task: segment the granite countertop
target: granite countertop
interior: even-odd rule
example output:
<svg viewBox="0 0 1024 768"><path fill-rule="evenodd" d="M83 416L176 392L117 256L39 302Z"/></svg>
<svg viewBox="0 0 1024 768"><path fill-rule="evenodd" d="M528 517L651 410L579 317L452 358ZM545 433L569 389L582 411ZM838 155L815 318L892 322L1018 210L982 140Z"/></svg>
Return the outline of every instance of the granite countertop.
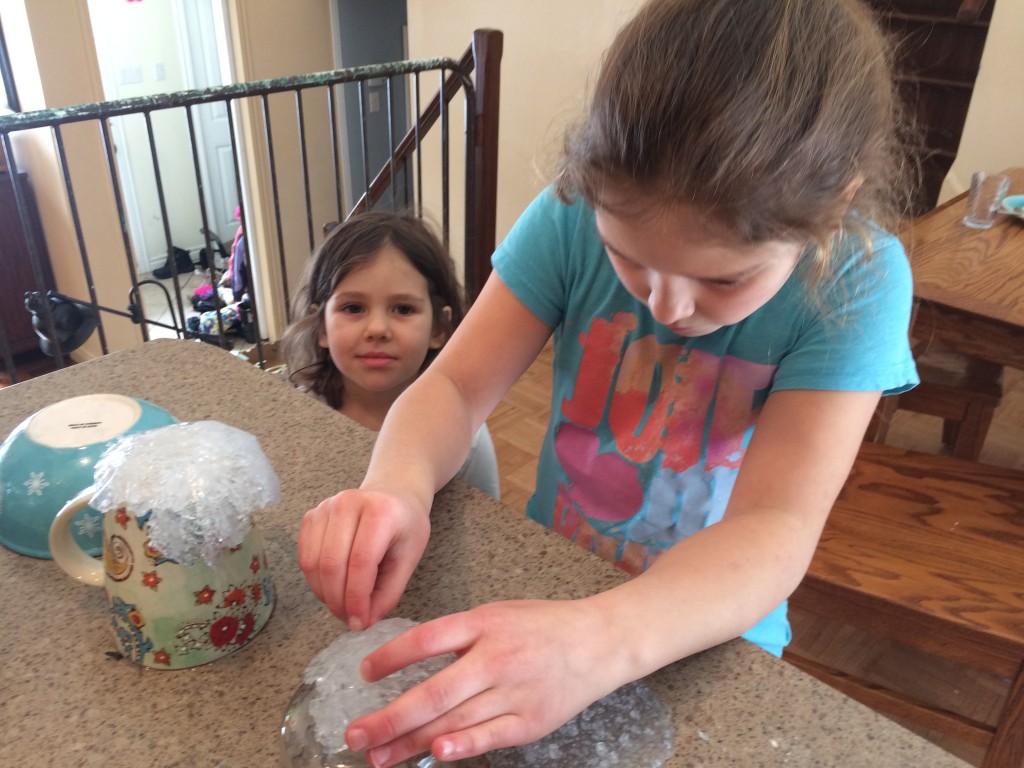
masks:
<svg viewBox="0 0 1024 768"><path fill-rule="evenodd" d="M5 729L0 746L0 766L106 766L112 764L159 766L278 766L281 718L310 658L344 630L310 592L297 565L295 544L302 514L330 494L359 482L366 465L373 434L275 378L214 347L190 341L159 340L0 390L0 438L44 406L81 394L111 392L141 397L166 409L183 421L216 420L255 434L281 479L283 501L258 514L278 595L277 607L267 627L246 647L213 664L183 671L152 671L106 656L113 648L101 590L77 584L50 561L21 556L0 546L0 581L4 586L0 644L6 654L0 667L0 721ZM670 666L647 681L673 707L676 745L671 767L708 766L964 766L963 762L858 703L744 641L737 640ZM576 598L610 586L626 577L611 566L472 488L457 482L440 492L435 503L432 541L395 615L422 621L491 600L507 598Z"/></svg>

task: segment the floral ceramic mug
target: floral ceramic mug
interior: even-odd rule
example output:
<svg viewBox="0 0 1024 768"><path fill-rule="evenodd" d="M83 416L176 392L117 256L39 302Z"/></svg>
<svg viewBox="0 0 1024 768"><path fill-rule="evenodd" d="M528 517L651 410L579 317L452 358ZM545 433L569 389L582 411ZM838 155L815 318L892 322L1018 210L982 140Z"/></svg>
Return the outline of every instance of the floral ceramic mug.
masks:
<svg viewBox="0 0 1024 768"><path fill-rule="evenodd" d="M222 553L212 565L203 561L187 564L172 560L153 547L149 535L149 513L138 517L121 506L103 510L103 552L100 561L87 555L72 536L71 519L93 499L94 489L90 486L61 508L50 529L49 542L54 561L75 580L105 588L111 626L121 654L146 667L161 669L188 668L214 661L246 645L265 625L273 611L275 596L261 535L254 526L239 545Z"/></svg>

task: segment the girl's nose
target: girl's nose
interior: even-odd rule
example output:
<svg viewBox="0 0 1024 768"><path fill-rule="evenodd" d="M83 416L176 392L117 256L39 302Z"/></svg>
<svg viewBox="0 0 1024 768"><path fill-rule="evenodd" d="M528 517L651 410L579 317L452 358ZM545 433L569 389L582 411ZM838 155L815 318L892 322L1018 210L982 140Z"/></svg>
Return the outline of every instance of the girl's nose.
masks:
<svg viewBox="0 0 1024 768"><path fill-rule="evenodd" d="M386 338L390 336L390 317L387 311L379 310L371 310L367 315L365 330L366 336L370 338Z"/></svg>
<svg viewBox="0 0 1024 768"><path fill-rule="evenodd" d="M694 313L695 307L694 292L692 282L685 277L656 275L651 279L649 296L647 303L652 315L656 321L664 325L669 325L688 318Z"/></svg>

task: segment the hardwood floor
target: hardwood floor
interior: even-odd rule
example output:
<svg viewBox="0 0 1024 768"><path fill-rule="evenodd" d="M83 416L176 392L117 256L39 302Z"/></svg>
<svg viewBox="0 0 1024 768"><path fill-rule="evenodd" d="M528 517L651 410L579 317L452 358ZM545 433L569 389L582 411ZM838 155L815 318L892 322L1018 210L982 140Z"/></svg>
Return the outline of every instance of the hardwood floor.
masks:
<svg viewBox="0 0 1024 768"><path fill-rule="evenodd" d="M16 382L20 382L51 372L57 369L53 359L45 355L40 351L31 351L14 356ZM13 383L7 371L1 356L0 358L0 388L9 386Z"/></svg>
<svg viewBox="0 0 1024 768"><path fill-rule="evenodd" d="M487 420L498 459L502 501L520 511L524 511L526 503L533 492L540 448L550 412L552 348L550 341L533 364L498 405Z"/></svg>
<svg viewBox="0 0 1024 768"><path fill-rule="evenodd" d="M855 670L858 676L899 692L915 700L930 702L939 711L983 723L993 723L1008 693L1008 681L975 674L949 662L933 659L855 629L826 622L811 616L793 615L792 619L797 643L812 650L815 657L842 661L842 668ZM522 512L533 488L539 449L549 414L551 382L551 351L550 344L494 411L488 422L498 457L503 501ZM1004 371L1004 395L986 439L980 462L1024 469L1024 371ZM945 452L941 443L942 422L937 418L899 410L892 420L887 443L927 452ZM903 724L972 764L980 765L985 745L970 742L954 729L936 731L904 720Z"/></svg>

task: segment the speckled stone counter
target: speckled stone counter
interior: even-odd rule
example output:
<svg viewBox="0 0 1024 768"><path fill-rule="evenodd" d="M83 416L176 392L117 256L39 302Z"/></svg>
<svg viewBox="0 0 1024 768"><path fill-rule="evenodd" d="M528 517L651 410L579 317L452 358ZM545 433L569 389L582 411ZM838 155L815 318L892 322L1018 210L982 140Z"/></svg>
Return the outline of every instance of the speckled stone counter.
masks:
<svg viewBox="0 0 1024 768"><path fill-rule="evenodd" d="M108 629L102 591L75 583L51 561L20 556L0 546L0 650L0 766L278 766L280 720L310 658L344 630L309 591L297 565L295 544L302 513L329 495L360 481L373 435L275 378L217 348L189 341L157 341L0 390L0 439L40 408L76 395L111 391L150 400L184 421L217 420L255 434L281 479L283 501L258 515L278 593L277 609L266 628L245 648L213 664L185 671L152 671L107 657L115 645ZM930 766L964 766L962 762L852 700L740 639L666 668L648 680L674 710L676 747L670 766ZM432 541L396 614L420 621L502 598L575 598L606 588L624 578L616 569L471 488L460 484L445 489L435 501Z"/></svg>

